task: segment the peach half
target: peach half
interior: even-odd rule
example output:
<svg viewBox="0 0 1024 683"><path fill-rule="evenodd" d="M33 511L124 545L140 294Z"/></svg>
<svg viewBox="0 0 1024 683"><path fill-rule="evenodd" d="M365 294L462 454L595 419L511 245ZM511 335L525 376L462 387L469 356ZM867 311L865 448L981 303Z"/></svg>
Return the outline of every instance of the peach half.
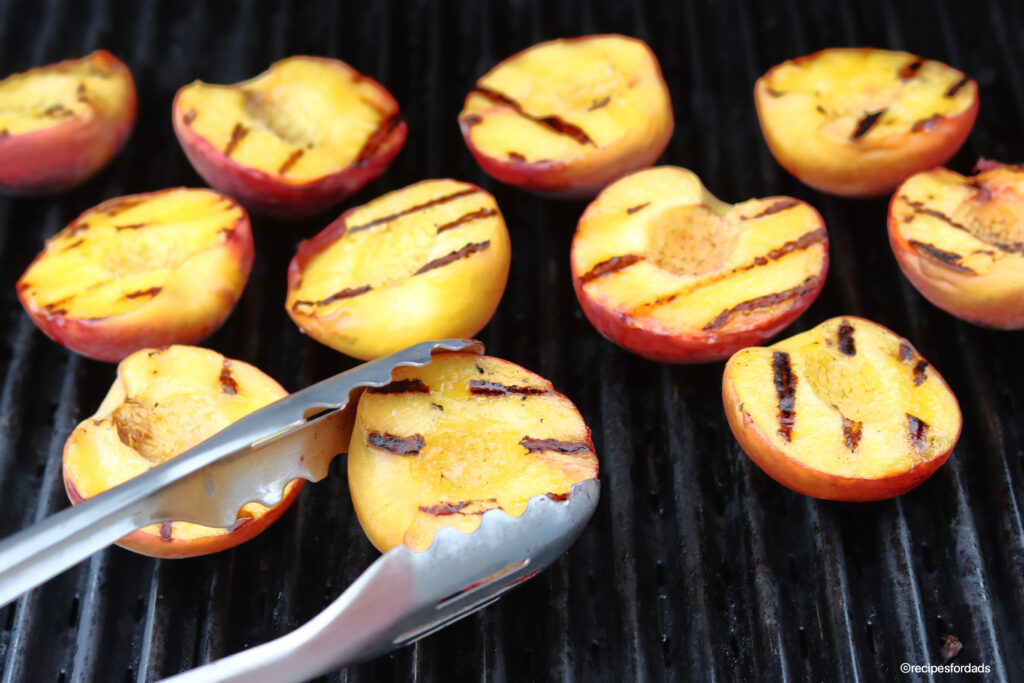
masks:
<svg viewBox="0 0 1024 683"><path fill-rule="evenodd" d="M982 160L978 166L979 174L968 178L942 167L914 175L899 187L890 204L888 227L890 244L903 273L927 299L948 313L977 324L1002 329L1024 329L1024 168Z"/></svg>
<svg viewBox="0 0 1024 683"><path fill-rule="evenodd" d="M99 50L83 58L68 60L11 75L0 81L0 192L18 195L54 193L70 189L83 183L105 167L122 147L130 135L136 118L137 102L133 79L126 65L106 50Z"/></svg>
<svg viewBox="0 0 1024 683"><path fill-rule="evenodd" d="M286 310L301 330L323 344L360 359L374 359L418 342L442 338L468 338L474 336L492 317L504 292L510 264L510 244L508 231L493 196L473 184L447 179L423 181L397 190L348 211L313 238L301 243L289 267Z"/></svg>
<svg viewBox="0 0 1024 683"><path fill-rule="evenodd" d="M740 348L762 342L782 330L811 304L824 284L829 262L827 233L821 215L807 203L787 197L752 199L733 206L718 200L706 190L696 175L684 168L665 166L643 170L623 178L606 188L587 208L579 222L570 253L573 284L584 313L598 331L613 342L644 357L660 362L697 363L724 359Z"/></svg>
<svg viewBox="0 0 1024 683"><path fill-rule="evenodd" d="M874 501L898 496L918 486L947 460L960 434L962 419L957 399L939 374L909 343L886 328L861 318L839 317L768 347L750 347L737 352L727 363L723 379L723 399L727 421L744 451L764 472L788 488L811 497L844 501Z"/></svg>
<svg viewBox="0 0 1024 683"><path fill-rule="evenodd" d="M118 361L139 349L176 343L194 343L206 338L222 325L241 295L253 262L254 248L248 215L238 203L212 190L177 188L110 199L83 213L47 243L16 284L18 297L33 322L50 338L78 353L102 361Z"/></svg>
<svg viewBox="0 0 1024 683"><path fill-rule="evenodd" d="M869 197L887 194L910 175L945 163L962 146L975 122L979 104L977 83L952 67L904 52L867 48L832 48L774 66L755 83L754 100L765 141L778 162L802 182L821 191L848 197Z"/></svg>
<svg viewBox="0 0 1024 683"><path fill-rule="evenodd" d="M660 156L672 134L674 122L670 98L656 57L644 41L620 35L595 35L539 43L503 61L478 80L458 117L464 140L483 170L501 182L545 194L568 198L590 198L611 181L627 173L651 165Z"/></svg>
<svg viewBox="0 0 1024 683"><path fill-rule="evenodd" d="M554 390L550 382L506 360L469 354L444 354L422 368L397 368L389 385L364 391L359 403L348 456L348 474L351 496L359 520L370 541L382 552L402 543L416 551L430 547L436 530L449 525L467 533L477 529L483 512L498 508L513 516L521 516L531 498L542 495L564 501L574 483L598 477L598 463L587 425L571 401Z"/></svg>
<svg viewBox="0 0 1024 683"><path fill-rule="evenodd" d="M250 413L288 394L278 383L254 367L207 349L185 346L141 350L122 360L114 383L95 414L78 425L67 440L63 453L63 473L66 490L73 504L80 503L168 461ZM303 486L304 480L295 480L288 484L282 502L270 508L251 502L240 509L234 526L227 528L213 528L187 522L169 521L143 527L117 541L125 549L154 557L179 558L205 554L232 547L259 534L289 508Z"/></svg>
<svg viewBox="0 0 1024 683"><path fill-rule="evenodd" d="M296 55L275 63L265 73L234 85L217 85L196 81L181 88L174 99L172 117L176 134L194 169L211 185L237 199L252 211L277 218L300 218L314 215L337 204L382 174L404 144L408 130L394 98L383 86L337 59Z"/></svg>

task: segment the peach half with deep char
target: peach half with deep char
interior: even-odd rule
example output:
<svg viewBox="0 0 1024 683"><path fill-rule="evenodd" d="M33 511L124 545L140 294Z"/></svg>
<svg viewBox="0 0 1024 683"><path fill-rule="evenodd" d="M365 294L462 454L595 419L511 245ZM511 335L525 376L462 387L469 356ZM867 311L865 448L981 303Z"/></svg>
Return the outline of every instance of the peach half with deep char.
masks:
<svg viewBox="0 0 1024 683"><path fill-rule="evenodd" d="M805 184L825 192L848 197L869 197L887 194L912 174L943 164L962 146L975 122L979 104L978 83L946 64L904 52L867 48L831 48L779 64L759 78L753 91L756 109L766 143L778 162Z"/></svg>
<svg viewBox="0 0 1024 683"><path fill-rule="evenodd" d="M99 50L87 56L35 68L0 79L0 192L17 195L28 195L60 192L78 186L99 172L120 150L130 135L136 119L137 101L133 79L126 65L106 50Z"/></svg>
<svg viewBox="0 0 1024 683"><path fill-rule="evenodd" d="M568 198L589 198L618 177L656 162L673 132L674 120L669 94L656 57L644 41L621 35L595 35L544 42L533 46L499 63L479 80L467 98L458 119L466 145L485 172L505 183L544 194Z"/></svg>
<svg viewBox="0 0 1024 683"><path fill-rule="evenodd" d="M806 202L787 197L753 199L734 205L722 202L708 192L694 173L682 168L667 166L641 170L610 185L585 209L572 242L571 267L574 288L586 316L600 333L620 346L649 359L663 362L694 363L725 359L740 348L763 342L795 320L813 301L824 284L829 262L827 232L820 214Z"/></svg>
<svg viewBox="0 0 1024 683"><path fill-rule="evenodd" d="M221 326L242 294L253 261L254 249L248 214L235 201L212 190L177 188L110 199L80 215L58 234L46 241L44 248L17 282L17 296L35 324L49 337L72 350L97 360L118 361L141 348L202 341Z"/></svg>
<svg viewBox="0 0 1024 683"><path fill-rule="evenodd" d="M406 141L407 127L394 97L377 81L362 74L340 60L322 57L294 56L272 64L267 71L247 81L229 85L217 85L196 81L181 88L174 99L172 118L175 131L185 153L197 172L212 186L232 196L254 212L278 218L310 217L344 200L383 173Z"/></svg>
<svg viewBox="0 0 1024 683"><path fill-rule="evenodd" d="M353 504L360 522L370 541L382 552L402 543L416 551L430 547L436 531L448 525L467 533L479 528L481 514L496 508L516 517L523 513L530 499L541 494L564 501L574 483L598 477L598 463L587 426L571 400L556 392L548 380L505 360L472 354L437 355L428 366L397 368L389 385L366 390L360 398L348 456L348 477Z"/></svg>
<svg viewBox="0 0 1024 683"><path fill-rule="evenodd" d="M424 181L399 189L348 211L313 238L301 243L288 271L287 312L303 331L323 344L356 358L373 359L422 341L445 338L471 338L485 326L494 313L505 289L510 263L510 242L505 223L493 196L473 184L447 179Z"/></svg>
<svg viewBox="0 0 1024 683"><path fill-rule="evenodd" d="M957 399L938 372L907 341L886 328L862 318L840 316L768 347L750 347L737 352L727 363L723 378L723 402L728 423L744 451L764 472L788 488L808 496L841 501L871 501L895 497L915 488L946 462L960 435L962 420Z"/></svg>
<svg viewBox="0 0 1024 683"><path fill-rule="evenodd" d="M913 285L932 303L953 315L976 324L1003 329L1024 329L1024 168L982 159L974 176L966 177L942 167L914 175L899 187L890 203L888 226L890 245L903 272Z"/></svg>
<svg viewBox="0 0 1024 683"><path fill-rule="evenodd" d="M117 378L96 413L79 424L67 440L63 452L63 477L70 500L76 505L170 460L252 412L287 395L286 391L274 380L250 364L226 358L210 349L179 345L139 351L124 359L118 367ZM205 554L232 547L259 534L289 508L305 481L295 480L286 485L282 501L270 509L256 502L243 505L232 528L213 528L188 522L168 521L143 527L122 538L117 545L152 557L179 558Z"/></svg>

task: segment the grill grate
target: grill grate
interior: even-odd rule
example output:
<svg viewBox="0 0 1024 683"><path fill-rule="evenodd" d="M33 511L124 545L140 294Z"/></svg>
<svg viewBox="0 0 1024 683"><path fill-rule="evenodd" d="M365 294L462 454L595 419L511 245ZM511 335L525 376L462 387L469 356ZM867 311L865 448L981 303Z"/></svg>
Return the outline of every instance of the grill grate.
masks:
<svg viewBox="0 0 1024 683"><path fill-rule="evenodd" d="M176 144L168 118L172 93L191 78L231 83L291 53L337 55L384 83L397 96L409 121L410 139L391 170L346 207L419 179L447 175L480 183L496 195L514 238L510 285L496 318L482 335L489 351L542 373L577 402L591 426L602 463L603 499L592 525L565 559L510 598L408 649L327 678L333 680L741 679L894 679L901 663L941 663L942 635L953 634L965 645L956 662L990 665L996 681L1024 671L1024 493L1021 333L997 333L962 324L928 305L900 276L884 237L884 201L854 202L828 198L805 188L778 168L760 139L750 94L755 76L784 59L830 45L861 44L903 48L963 67L983 88L976 132L951 166L966 172L978 156L1024 161L1024 86L1022 82L1024 7L1013 2L906 4L878 0L774 4L735 0L680 4L568 1L363 3L301 2L138 3L0 0L0 75L107 46L130 65L140 90L139 124L126 151L94 181L57 199L0 199L0 509L1 537L67 505L58 473L62 444L74 425L97 406L112 378L112 367L71 355L36 332L17 304L13 283L48 237L81 211L110 196L199 182ZM962 402L966 427L954 457L928 482L899 500L861 505L818 502L782 489L749 463L726 428L720 405L721 365L669 368L640 360L603 341L582 317L571 290L566 254L582 204L547 201L492 183L478 171L462 143L454 120L470 83L497 60L541 39L598 31L621 31L647 39L662 62L677 116L676 134L662 161L694 168L715 193L730 200L784 193L806 199L822 211L832 236L832 271L821 296L794 329L843 313L866 315L909 337L943 373ZM305 490L292 510L257 540L212 557L163 562L108 549L0 611L0 681L152 680L273 638L310 619L344 589L376 556L352 516L343 466L325 481ZM301 336L282 312L286 266L297 242L326 225L329 217L291 224L253 221L258 255L247 292L229 323L208 345L254 363L295 390L354 363Z"/></svg>

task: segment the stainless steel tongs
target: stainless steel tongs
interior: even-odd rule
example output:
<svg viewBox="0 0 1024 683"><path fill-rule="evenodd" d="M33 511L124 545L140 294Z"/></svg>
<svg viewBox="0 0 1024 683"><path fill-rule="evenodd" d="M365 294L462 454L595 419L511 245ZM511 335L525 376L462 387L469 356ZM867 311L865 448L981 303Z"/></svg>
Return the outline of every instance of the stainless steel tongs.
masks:
<svg viewBox="0 0 1024 683"><path fill-rule="evenodd" d="M347 451L360 391L390 383L394 368L430 364L434 353L455 352L483 353L483 345L476 341L446 340L418 344L315 384L247 416L174 459L77 506L62 511L0 542L0 607L136 529L163 521L186 521L216 527L231 526L244 503L257 502L269 507L281 501L286 483L299 477L315 482L324 478L334 457ZM496 600L501 593L552 563L577 538L596 507L600 487L595 479L576 484L566 502L556 502L543 496L531 500L523 516L512 518L499 509L484 513L480 528L468 536L448 527L437 533L432 547L420 554L398 546L377 560L344 594L313 620L284 637L176 677L188 681L250 680L257 670L261 680L302 680L344 665L360 661L412 642Z"/></svg>

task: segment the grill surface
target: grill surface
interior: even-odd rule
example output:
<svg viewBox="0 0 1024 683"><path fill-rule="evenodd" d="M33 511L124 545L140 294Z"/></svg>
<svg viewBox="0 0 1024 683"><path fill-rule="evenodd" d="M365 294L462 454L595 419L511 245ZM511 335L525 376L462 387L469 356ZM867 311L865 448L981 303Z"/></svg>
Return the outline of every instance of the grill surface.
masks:
<svg viewBox="0 0 1024 683"><path fill-rule="evenodd" d="M814 193L779 169L761 141L750 95L755 77L777 62L827 46L857 44L903 48L959 66L979 81L983 96L976 130L951 167L966 172L978 156L1024 161L1023 7L1016 3L758 2L739 0L683 4L594 2L336 3L142 3L0 0L0 76L107 46L130 65L140 90L139 122L129 146L106 171L82 188L53 199L0 199L0 369L0 537L68 505L60 481L61 446L76 422L95 410L113 376L113 366L75 357L36 331L15 300L14 282L48 236L102 198L172 186L201 184L174 140L169 115L173 91L193 78L228 83L256 74L272 61L297 52L338 56L384 83L398 98L409 121L410 140L391 169L345 207L422 178L448 175L482 184L496 195L514 239L510 285L496 317L482 335L489 352L537 370L577 402L591 426L602 465L603 501L588 531L563 561L504 601L412 647L328 678L334 680L741 679L892 680L902 663L942 663L943 635L954 634L964 645L956 663L988 664L996 681L1024 672L1024 466L1022 333L988 331L959 322L928 305L901 277L884 237L885 201L849 202ZM581 315L570 285L567 248L583 204L543 200L490 182L477 168L461 141L454 119L473 80L501 58L542 39L600 31L626 32L648 40L661 61L676 110L676 133L662 161L694 168L715 194L729 200L788 193L821 209L831 235L833 268L821 296L790 332L842 313L866 315L908 337L940 369L961 400L965 421L962 440L950 462L921 487L896 501L855 505L814 501L783 489L757 470L741 452L725 425L719 393L722 364L674 368L642 361L603 341ZM264 535L232 551L193 560L157 561L114 548L99 554L0 611L0 681L152 680L273 638L308 620L340 593L377 555L358 528L348 500L344 468L336 466L329 480L305 489L294 508ZM254 220L257 260L247 292L225 328L207 343L223 353L255 363L294 391L354 363L300 335L283 312L286 263L300 239L313 235L337 213L291 224Z"/></svg>

